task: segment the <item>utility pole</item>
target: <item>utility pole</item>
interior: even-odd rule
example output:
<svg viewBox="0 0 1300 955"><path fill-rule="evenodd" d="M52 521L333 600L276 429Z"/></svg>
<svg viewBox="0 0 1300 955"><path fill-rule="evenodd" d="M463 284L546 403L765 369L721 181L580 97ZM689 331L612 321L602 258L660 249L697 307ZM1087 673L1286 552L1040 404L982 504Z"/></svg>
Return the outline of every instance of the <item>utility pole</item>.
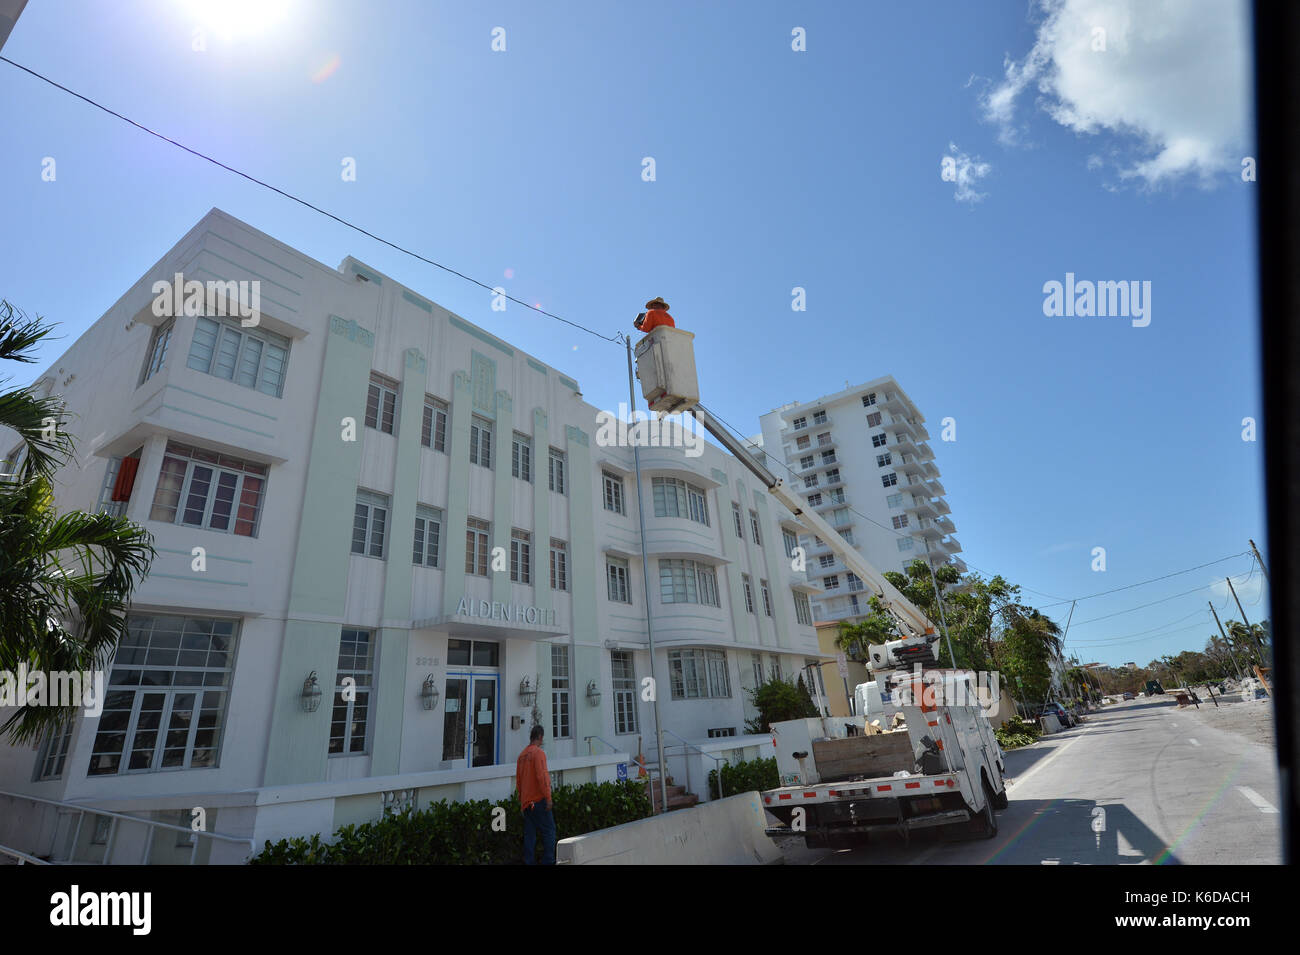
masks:
<svg viewBox="0 0 1300 955"><path fill-rule="evenodd" d="M1077 600L1072 602L1065 629L1062 635L1060 643L1056 653L1056 657L1061 668L1061 683L1063 690L1065 686L1065 663L1062 654L1062 649L1068 636L1068 632ZM1049 681L1049 693L1053 692L1051 686Z"/></svg>
<svg viewBox="0 0 1300 955"><path fill-rule="evenodd" d="M646 548L646 529L642 488L642 480L639 463L639 441L634 440L633 445L642 564L643 568L643 585L647 623L647 634L653 695L651 699L655 723L657 756L661 783L661 813L668 812L667 767L664 756L663 735L658 698L659 686L656 675L655 652L651 611L648 558ZM634 419L636 406L631 339L624 335L627 353L629 384L629 416ZM721 775L719 771L719 785L721 788Z"/></svg>
<svg viewBox="0 0 1300 955"><path fill-rule="evenodd" d="M1237 662L1232 646L1231 642L1228 638L1221 622L1218 617L1211 600L1209 607L1214 618L1218 626L1233 663L1234 668L1237 673L1239 679L1243 679L1242 672Z"/></svg>
<svg viewBox="0 0 1300 955"><path fill-rule="evenodd" d="M957 666L945 617L945 613L935 573L929 558L930 549L928 537L926 541L926 562L931 576L934 589L942 627L947 644L951 665L955 670Z"/></svg>
<svg viewBox="0 0 1300 955"><path fill-rule="evenodd" d="M1263 573L1266 580L1269 580L1267 569L1253 539L1249 539L1248 542L1255 557L1259 564L1260 568Z"/></svg>
<svg viewBox="0 0 1300 955"><path fill-rule="evenodd" d="M1246 627L1248 636L1254 637L1262 652L1266 649L1263 645L1262 638L1255 637L1248 619L1233 586L1230 578L1225 578L1229 588L1241 614L1243 622Z"/></svg>

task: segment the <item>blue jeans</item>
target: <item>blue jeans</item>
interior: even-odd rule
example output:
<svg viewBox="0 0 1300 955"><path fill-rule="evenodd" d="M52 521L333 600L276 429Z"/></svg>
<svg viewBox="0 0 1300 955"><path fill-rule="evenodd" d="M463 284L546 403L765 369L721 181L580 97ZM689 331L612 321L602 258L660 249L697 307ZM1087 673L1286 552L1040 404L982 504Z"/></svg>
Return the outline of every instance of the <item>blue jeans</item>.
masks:
<svg viewBox="0 0 1300 955"><path fill-rule="evenodd" d="M555 853L556 831L552 812L548 803L536 803L532 808L523 810L525 828L524 833L524 861L526 865L534 865L536 840L539 831L542 839L542 865L555 865Z"/></svg>

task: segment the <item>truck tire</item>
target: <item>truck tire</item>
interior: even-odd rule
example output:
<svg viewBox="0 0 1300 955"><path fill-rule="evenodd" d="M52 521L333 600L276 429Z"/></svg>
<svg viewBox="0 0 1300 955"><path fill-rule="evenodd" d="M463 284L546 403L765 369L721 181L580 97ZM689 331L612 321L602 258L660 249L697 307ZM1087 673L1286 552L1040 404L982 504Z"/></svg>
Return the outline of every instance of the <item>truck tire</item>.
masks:
<svg viewBox="0 0 1300 955"><path fill-rule="evenodd" d="M996 836L998 827L995 811L995 796L986 778L981 775L985 804L982 812L969 822L970 831L976 838L985 839L990 839Z"/></svg>
<svg viewBox="0 0 1300 955"><path fill-rule="evenodd" d="M993 800L993 806L995 810L1003 810L1009 807L1009 796L1007 791L1005 778L1001 775L1001 767L999 767L1000 773L1000 781L1002 788L1000 792L996 794Z"/></svg>

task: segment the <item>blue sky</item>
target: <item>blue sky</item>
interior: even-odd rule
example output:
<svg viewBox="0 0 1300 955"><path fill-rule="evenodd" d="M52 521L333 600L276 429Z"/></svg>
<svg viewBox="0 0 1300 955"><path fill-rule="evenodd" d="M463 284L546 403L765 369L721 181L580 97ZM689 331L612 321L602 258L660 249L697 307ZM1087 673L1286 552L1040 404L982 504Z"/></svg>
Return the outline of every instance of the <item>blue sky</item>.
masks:
<svg viewBox="0 0 1300 955"><path fill-rule="evenodd" d="M1240 157L1252 155L1243 5L1205 2L1168 12L1123 0L929 4L923 17L905 5L832 4L372 3L265 0L250 6L273 22L221 35L200 1L45 2L29 4L3 54L149 126L432 258L608 335L625 328L647 298L664 295L680 325L695 331L704 403L748 435L770 408L892 373L925 413L966 561L975 569L1003 574L1064 624L1069 599L1110 590L1245 551L1250 536L1265 549L1261 442L1242 441L1242 418L1260 418L1253 185L1240 177ZM0 206L8 212L1 296L62 326L39 367L56 357L213 205L332 266L350 253L577 378L589 402L613 409L628 393L622 349L515 306L493 313L488 294L161 142L0 62ZM1224 606L1223 575L1250 572L1245 557L1077 605L1068 643L1083 659L1119 663L1203 645L1213 626L1204 602ZM1044 282L1077 279L1151 281L1151 322L1043 315ZM1267 615L1257 570L1241 592L1252 622ZM942 157L953 156L962 184L941 178ZM956 441L939 441L942 418L956 419ZM793 287L806 288L807 311L791 311ZM342 157L356 158L356 182L341 179ZM1106 571L1092 570L1094 546L1106 548ZM806 51L791 50L793 28L805 29ZM43 158L56 159L56 180L42 181ZM490 49L496 26L505 28L506 51ZM645 156L655 158L655 181L642 180Z"/></svg>

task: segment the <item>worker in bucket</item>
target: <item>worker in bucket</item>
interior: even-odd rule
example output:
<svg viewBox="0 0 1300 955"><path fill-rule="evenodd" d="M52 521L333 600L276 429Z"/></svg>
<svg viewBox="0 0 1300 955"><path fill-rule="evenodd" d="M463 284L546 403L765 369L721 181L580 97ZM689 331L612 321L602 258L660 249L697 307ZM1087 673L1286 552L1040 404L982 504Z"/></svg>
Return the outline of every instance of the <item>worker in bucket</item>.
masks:
<svg viewBox="0 0 1300 955"><path fill-rule="evenodd" d="M639 314L634 322L634 326L643 333L648 333L654 329L661 326L675 327L675 323L668 311L669 306L662 297L656 297L645 304L647 311Z"/></svg>

